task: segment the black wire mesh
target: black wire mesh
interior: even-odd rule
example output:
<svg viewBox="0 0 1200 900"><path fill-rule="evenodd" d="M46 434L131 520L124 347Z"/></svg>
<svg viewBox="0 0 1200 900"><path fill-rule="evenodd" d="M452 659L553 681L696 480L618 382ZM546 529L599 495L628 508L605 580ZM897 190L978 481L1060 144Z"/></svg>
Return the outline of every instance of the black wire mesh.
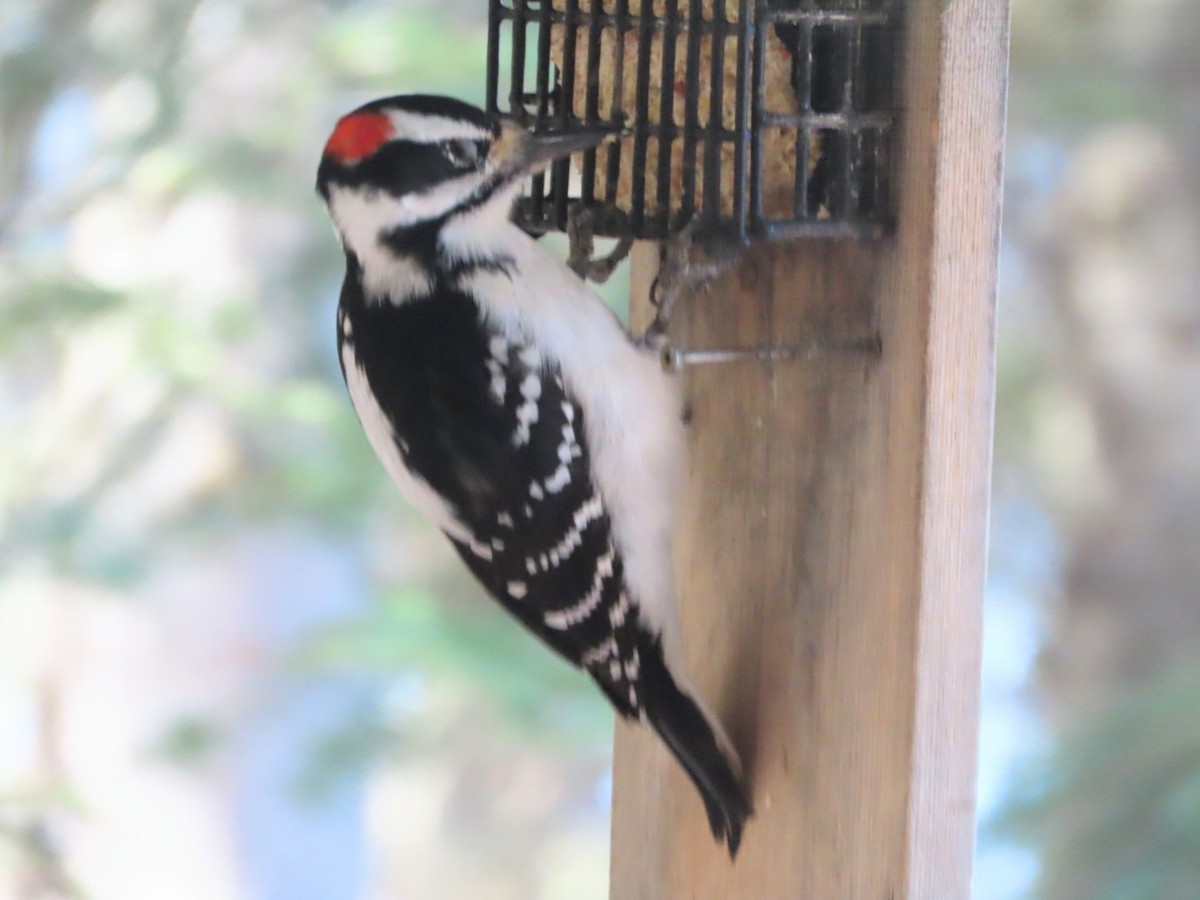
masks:
<svg viewBox="0 0 1200 900"><path fill-rule="evenodd" d="M891 221L890 175L895 114L896 49L899 31L899 0L518 0L490 0L487 105L541 131L574 123L619 125L628 129L628 138L585 153L579 171L564 159L533 180L516 208L519 224L534 232L564 229L572 205L592 210L595 234L662 240L692 219L731 226L740 237L878 236ZM507 106L501 107L501 82L507 75Z"/></svg>

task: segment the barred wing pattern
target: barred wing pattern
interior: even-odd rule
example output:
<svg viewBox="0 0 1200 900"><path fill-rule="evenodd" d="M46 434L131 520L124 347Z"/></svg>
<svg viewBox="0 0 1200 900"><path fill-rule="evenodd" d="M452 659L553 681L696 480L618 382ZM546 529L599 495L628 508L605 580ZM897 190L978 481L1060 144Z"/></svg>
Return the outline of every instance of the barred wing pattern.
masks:
<svg viewBox="0 0 1200 900"><path fill-rule="evenodd" d="M446 531L465 563L494 598L555 651L590 674L624 717L641 713L639 635L636 604L631 602L604 499L591 478L582 407L567 391L556 361L544 359L528 341L502 334L484 323L472 298L448 292L399 304L364 302L350 284L344 292L339 331L342 363L356 408L378 454L392 453L392 477L419 494L411 498ZM441 506L435 509L421 492L435 494ZM364 379L367 390L355 390L355 379Z"/></svg>

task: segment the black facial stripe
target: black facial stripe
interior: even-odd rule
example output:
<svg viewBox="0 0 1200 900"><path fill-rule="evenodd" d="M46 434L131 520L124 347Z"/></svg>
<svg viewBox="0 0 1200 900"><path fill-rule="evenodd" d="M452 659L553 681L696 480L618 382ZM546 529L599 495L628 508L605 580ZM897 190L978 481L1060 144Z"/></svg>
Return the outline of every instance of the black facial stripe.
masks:
<svg viewBox="0 0 1200 900"><path fill-rule="evenodd" d="M415 254L424 258L435 258L438 254L438 239L440 230L449 218L475 210L486 203L495 193L508 182L503 178L495 178L484 183L473 196L447 213L436 218L394 229L383 236L384 243L399 254Z"/></svg>
<svg viewBox="0 0 1200 900"><path fill-rule="evenodd" d="M500 176L484 183L474 196L453 210L452 215L459 215L476 209L483 205L502 187L510 181Z"/></svg>
<svg viewBox="0 0 1200 900"><path fill-rule="evenodd" d="M426 190L462 174L447 158L439 145L400 140L395 140L386 144L371 156L355 164L343 165L333 162L328 169L329 179L337 184L353 187L367 186L376 188L397 197Z"/></svg>

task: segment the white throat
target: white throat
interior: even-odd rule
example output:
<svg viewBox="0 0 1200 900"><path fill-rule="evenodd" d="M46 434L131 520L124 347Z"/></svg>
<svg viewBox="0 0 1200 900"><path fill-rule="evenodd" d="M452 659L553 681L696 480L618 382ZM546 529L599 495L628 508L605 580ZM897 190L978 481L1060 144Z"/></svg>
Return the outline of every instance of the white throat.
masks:
<svg viewBox="0 0 1200 900"><path fill-rule="evenodd" d="M525 235L511 221L510 215L514 201L519 189L519 184L514 182L497 190L486 202L465 213L455 216L448 220L441 230L439 238L439 251L450 261L494 258L499 255L511 256L514 243L518 241L524 243Z"/></svg>
<svg viewBox="0 0 1200 900"><path fill-rule="evenodd" d="M445 183L429 191L397 198L383 192L338 186L331 190L328 203L331 215L344 244L358 259L362 267L362 280L368 298L399 303L428 294L434 289L434 277L427 264L415 256L401 254L385 243L385 235L396 230L447 216L479 184L480 176L471 174ZM505 245L512 242L514 227L508 219L518 184L498 189L486 202L459 215L450 215L440 230L438 251L448 260L478 259L505 255Z"/></svg>

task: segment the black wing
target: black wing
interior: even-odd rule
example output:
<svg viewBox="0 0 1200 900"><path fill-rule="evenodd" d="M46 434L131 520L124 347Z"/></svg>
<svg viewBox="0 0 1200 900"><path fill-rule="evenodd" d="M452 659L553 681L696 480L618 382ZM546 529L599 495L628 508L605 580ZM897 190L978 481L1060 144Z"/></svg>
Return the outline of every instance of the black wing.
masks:
<svg viewBox="0 0 1200 900"><path fill-rule="evenodd" d="M637 611L627 594L621 558L614 545L608 513L591 477L583 409L566 391L559 368L526 340L509 338L485 324L474 301L463 294L442 294L397 305L343 302L342 315L347 317L354 355L390 422L405 465L443 498L470 538L451 538L466 564L493 597L558 653L591 674L623 715L634 715L639 710Z"/></svg>

